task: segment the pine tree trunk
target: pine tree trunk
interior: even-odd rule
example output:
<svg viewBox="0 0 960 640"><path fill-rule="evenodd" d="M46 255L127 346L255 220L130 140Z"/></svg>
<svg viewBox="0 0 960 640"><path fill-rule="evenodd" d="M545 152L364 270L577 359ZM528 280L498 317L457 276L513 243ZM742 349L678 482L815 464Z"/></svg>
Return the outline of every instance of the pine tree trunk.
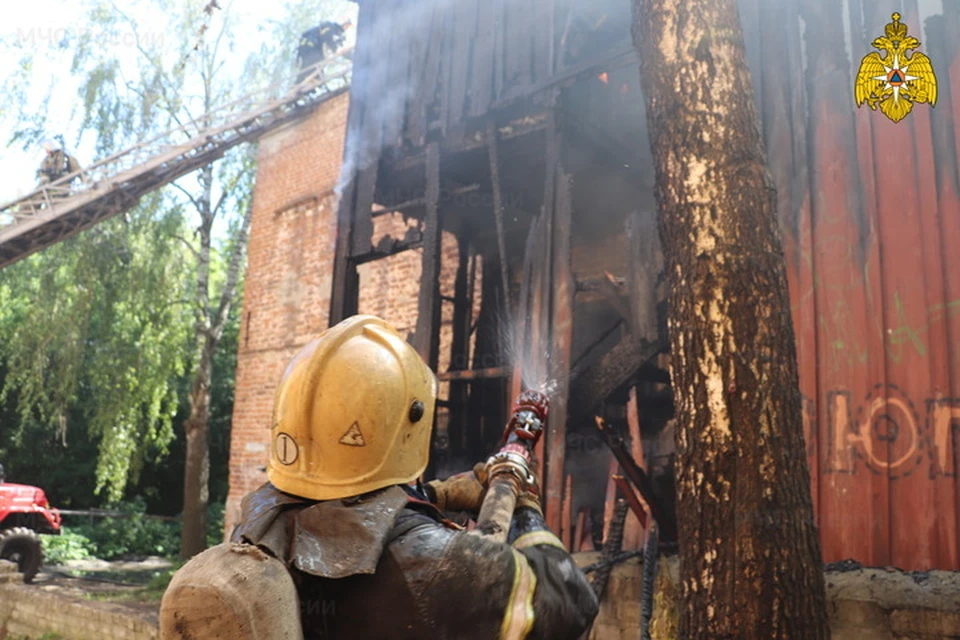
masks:
<svg viewBox="0 0 960 640"><path fill-rule="evenodd" d="M634 0L633 34L642 63L641 77L656 168L656 194L660 211L659 227L670 294L668 320L673 358L672 380L677 406L677 492L681 563L681 634L683 638L793 638L807 640L828 637L821 556L812 511L803 437L794 336L790 317L784 259L777 226L776 195L766 164L735 0Z"/></svg>

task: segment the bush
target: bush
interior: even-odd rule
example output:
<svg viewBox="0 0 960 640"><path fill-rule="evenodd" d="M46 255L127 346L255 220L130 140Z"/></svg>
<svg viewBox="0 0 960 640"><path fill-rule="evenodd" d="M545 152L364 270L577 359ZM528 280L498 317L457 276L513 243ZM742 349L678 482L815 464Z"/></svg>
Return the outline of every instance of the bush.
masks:
<svg viewBox="0 0 960 640"><path fill-rule="evenodd" d="M179 550L179 525L175 522L145 517L145 502L139 496L134 501L112 505L108 508L124 513L127 517L111 518L104 518L95 524L78 527L76 530L86 536L93 543L97 557L107 560L129 557L157 556L170 557L177 555Z"/></svg>
<svg viewBox="0 0 960 640"><path fill-rule="evenodd" d="M46 564L59 565L71 560L81 560L93 557L96 552L95 545L85 536L77 532L64 527L59 535L41 535Z"/></svg>
<svg viewBox="0 0 960 640"><path fill-rule="evenodd" d="M224 542L224 525L225 503L219 502L209 503L207 515L206 544L208 548Z"/></svg>

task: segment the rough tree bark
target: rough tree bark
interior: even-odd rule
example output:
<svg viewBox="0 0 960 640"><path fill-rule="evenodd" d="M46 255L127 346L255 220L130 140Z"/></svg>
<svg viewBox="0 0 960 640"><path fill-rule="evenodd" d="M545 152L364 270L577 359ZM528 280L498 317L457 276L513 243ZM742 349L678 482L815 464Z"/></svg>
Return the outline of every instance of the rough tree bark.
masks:
<svg viewBox="0 0 960 640"><path fill-rule="evenodd" d="M673 358L672 379L677 406L677 492L682 581L681 634L683 638L794 638L806 640L828 637L821 556L813 517L803 440L794 335L789 311L784 259L777 225L776 194L766 166L736 0L634 0L633 35L641 60L641 77L656 168L656 193L660 214L659 227L669 287L668 321Z"/></svg>
<svg viewBox="0 0 960 640"><path fill-rule="evenodd" d="M209 505L209 413L213 358L222 335L235 294L244 258L253 207L248 207L233 243L233 251L229 258L226 277L216 308L210 306L210 269L213 223L230 191L226 189L216 205L212 203L213 165L207 165L200 170L198 178L202 191L198 198L190 198L200 218L198 229L199 245L195 256L197 269L195 316L194 368L189 394L190 413L184 423L186 442L183 505L181 524L181 557L186 560L206 549L207 510Z"/></svg>

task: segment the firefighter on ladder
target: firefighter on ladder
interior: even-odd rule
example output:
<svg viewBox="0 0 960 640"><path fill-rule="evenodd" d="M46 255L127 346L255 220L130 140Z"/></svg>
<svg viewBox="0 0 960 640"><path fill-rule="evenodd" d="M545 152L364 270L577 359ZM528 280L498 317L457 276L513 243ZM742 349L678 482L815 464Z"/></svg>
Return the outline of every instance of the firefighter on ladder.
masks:
<svg viewBox="0 0 960 640"><path fill-rule="evenodd" d="M46 153L37 172L39 187L51 183L67 175L81 171L81 166L75 158L65 152L60 144L53 140L45 140L42 145Z"/></svg>
<svg viewBox="0 0 960 640"><path fill-rule="evenodd" d="M465 531L446 520L441 510L480 510L487 480L486 467L422 486L418 480L427 465L438 380L417 354L385 321L369 316L354 316L329 329L304 348L287 366L276 395L267 483L243 500L241 521L232 534L232 545L220 545L197 556L175 575L160 607L160 638L231 638L236 640L286 638L433 640L548 638L552 640L577 639L593 621L599 606L591 587L563 545L545 526L536 486L525 486L519 497L506 543Z"/></svg>

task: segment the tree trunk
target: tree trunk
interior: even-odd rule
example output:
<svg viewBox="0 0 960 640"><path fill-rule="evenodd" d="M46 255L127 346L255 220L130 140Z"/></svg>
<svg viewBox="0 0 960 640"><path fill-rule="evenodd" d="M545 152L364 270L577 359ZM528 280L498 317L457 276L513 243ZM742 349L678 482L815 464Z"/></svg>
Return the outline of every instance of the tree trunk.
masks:
<svg viewBox="0 0 960 640"><path fill-rule="evenodd" d="M668 320L673 358L672 380L677 406L677 496L682 588L681 633L682 638L794 638L806 640L828 637L821 556L813 518L803 437L794 336L789 310L784 259L777 226L776 193L768 173L735 0L634 0L633 34L642 63L641 77L656 168L656 194L660 212L659 226L669 290Z"/></svg>
<svg viewBox="0 0 960 640"><path fill-rule="evenodd" d="M190 413L184 424L186 443L183 506L181 525L181 558L188 559L206 549L206 530L209 501L209 475L210 469L209 446L209 414L213 356L217 342L206 338L202 343L199 361L189 395Z"/></svg>
<svg viewBox="0 0 960 640"><path fill-rule="evenodd" d="M184 472L184 495L181 525L181 557L187 559L206 549L206 525L209 500L209 416L213 358L220 341L237 288L245 256L253 207L248 207L236 236L232 253L229 257L226 278L215 310L210 304L210 263L213 221L223 203L224 194L216 205L211 206L211 187L213 180L213 165L207 165L200 171L199 180L203 189L202 194L195 204L201 220L198 230L200 248L197 253L197 273L195 341L196 347L194 375L189 396L190 413L184 424L187 445Z"/></svg>

